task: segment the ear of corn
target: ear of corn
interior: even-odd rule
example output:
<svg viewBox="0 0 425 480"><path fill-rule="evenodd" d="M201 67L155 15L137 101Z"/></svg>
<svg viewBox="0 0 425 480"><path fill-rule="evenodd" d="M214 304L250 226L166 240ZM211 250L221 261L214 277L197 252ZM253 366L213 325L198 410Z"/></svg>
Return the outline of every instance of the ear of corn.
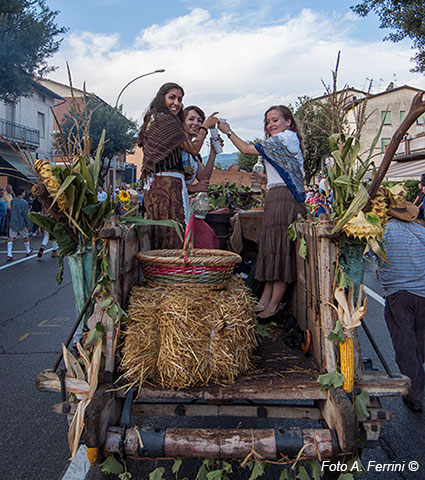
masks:
<svg viewBox="0 0 425 480"><path fill-rule="evenodd" d="M57 194L60 188L60 183L57 177L53 173L52 169L49 163L46 161L40 159L35 162L34 167L42 182L46 187L50 195L53 197ZM67 210L68 204L65 194L63 192L58 198L57 202L60 210L63 211Z"/></svg>
<svg viewBox="0 0 425 480"><path fill-rule="evenodd" d="M354 386L354 355L353 338L345 336L345 342L340 344L340 356L341 374L344 376L345 380L343 385L343 389L348 393L352 393Z"/></svg>

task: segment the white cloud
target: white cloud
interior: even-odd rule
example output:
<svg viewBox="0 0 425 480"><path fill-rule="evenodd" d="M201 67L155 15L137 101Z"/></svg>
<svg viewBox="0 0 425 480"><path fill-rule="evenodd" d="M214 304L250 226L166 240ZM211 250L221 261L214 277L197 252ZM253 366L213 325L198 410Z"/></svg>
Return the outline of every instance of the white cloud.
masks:
<svg viewBox="0 0 425 480"><path fill-rule="evenodd" d="M368 43L350 36L350 18L327 16L306 8L297 16L268 25L249 26L234 15L226 14L215 18L207 9L195 8L186 15L173 19L162 25L153 25L143 30L136 39L132 48L120 49L118 35L96 35L87 32L77 36L72 34L67 37L61 50L52 63L62 66L51 78L67 83L65 60L69 61L75 86L79 87L86 81L87 88L112 104L122 87L134 77L164 67L167 73L153 75L137 81L128 88L121 98L126 113L133 118L140 119L160 85L168 81L180 83L186 91L185 104L199 104L208 113L217 110L232 123L232 127L244 138L251 139L262 135L263 112L272 104L295 103L297 97L306 94L314 96L323 94L322 78L328 84L331 80L331 71L335 66L337 52L341 49L340 88L346 83L357 88L365 88L366 78L383 79L382 89L396 76L398 85L407 84L425 88L424 76L410 74L412 51L406 43L395 44L387 42ZM233 151L226 140L225 151Z"/></svg>

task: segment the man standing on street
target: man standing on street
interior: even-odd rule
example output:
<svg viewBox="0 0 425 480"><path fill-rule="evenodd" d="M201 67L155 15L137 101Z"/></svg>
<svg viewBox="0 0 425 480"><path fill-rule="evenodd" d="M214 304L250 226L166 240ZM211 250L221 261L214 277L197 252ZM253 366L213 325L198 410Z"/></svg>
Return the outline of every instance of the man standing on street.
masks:
<svg viewBox="0 0 425 480"><path fill-rule="evenodd" d="M422 412L425 381L424 361L425 331L425 227L414 221L417 217L419 208L411 203L405 201L389 211L391 218L385 227L384 240L387 257L390 263L385 262L382 266L380 276L385 293L385 319L391 336L397 363L402 374L407 375L411 380L411 386L403 401L409 409L415 412Z"/></svg>
<svg viewBox="0 0 425 480"><path fill-rule="evenodd" d="M28 216L29 207L28 203L24 198L26 192L24 187L20 187L17 191L17 197L14 198L11 203L10 218L9 239L7 245L7 262L14 260L13 253L13 241L20 233L24 238L24 243L27 256L31 255L32 251L30 247L28 229L31 223Z"/></svg>

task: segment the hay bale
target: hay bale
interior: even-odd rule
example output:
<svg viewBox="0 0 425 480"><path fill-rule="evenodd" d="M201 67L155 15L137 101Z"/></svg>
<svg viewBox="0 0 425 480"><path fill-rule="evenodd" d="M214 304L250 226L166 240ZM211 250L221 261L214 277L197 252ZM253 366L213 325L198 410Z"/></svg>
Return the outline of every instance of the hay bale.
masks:
<svg viewBox="0 0 425 480"><path fill-rule="evenodd" d="M124 336L123 358L121 365L123 376L128 382L128 386L140 386L145 382L159 384L165 388L185 388L196 384L201 385L212 383L230 383L250 368L250 356L257 343L257 338L253 309L256 302L241 279L234 277L225 289L217 291L202 287L135 287L132 292L129 310L129 321Z"/></svg>

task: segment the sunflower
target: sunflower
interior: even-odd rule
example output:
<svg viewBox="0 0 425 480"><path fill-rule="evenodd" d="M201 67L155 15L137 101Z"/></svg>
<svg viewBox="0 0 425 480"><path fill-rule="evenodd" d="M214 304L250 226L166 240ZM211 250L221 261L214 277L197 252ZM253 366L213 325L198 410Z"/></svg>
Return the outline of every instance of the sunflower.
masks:
<svg viewBox="0 0 425 480"><path fill-rule="evenodd" d="M124 203L129 201L130 197L127 191L123 190L121 190L119 196L119 200Z"/></svg>

